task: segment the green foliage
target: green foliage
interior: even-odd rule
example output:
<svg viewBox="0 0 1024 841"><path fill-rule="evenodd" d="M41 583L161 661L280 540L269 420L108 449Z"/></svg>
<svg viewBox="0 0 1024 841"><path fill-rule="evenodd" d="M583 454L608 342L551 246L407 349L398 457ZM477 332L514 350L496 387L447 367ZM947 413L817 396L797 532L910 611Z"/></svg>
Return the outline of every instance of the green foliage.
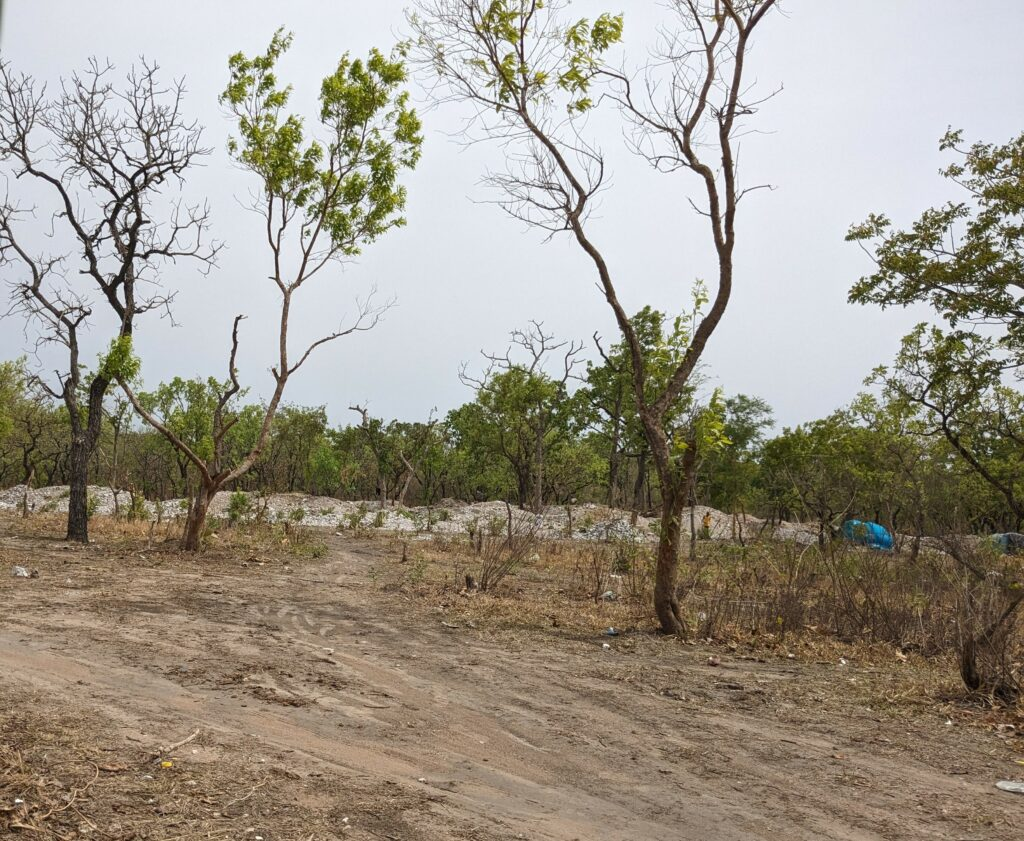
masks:
<svg viewBox="0 0 1024 841"><path fill-rule="evenodd" d="M252 504L248 494L244 491L236 490L230 494L227 510L228 519L231 524L235 525L245 520L251 514L252 508Z"/></svg>
<svg viewBox="0 0 1024 841"><path fill-rule="evenodd" d="M741 394L724 399L724 434L731 444L706 454L701 467L699 496L712 506L724 511L751 510L758 504L756 487L760 472L759 460L766 430L772 426L772 412L767 403L758 398Z"/></svg>
<svg viewBox="0 0 1024 841"><path fill-rule="evenodd" d="M135 493L130 498L130 504L126 513L126 516L129 521L142 521L149 519L149 512L147 507L145 498L140 494Z"/></svg>
<svg viewBox="0 0 1024 841"><path fill-rule="evenodd" d="M601 57L622 39L623 15L602 14L592 21L583 18L565 27L549 16L546 4L524 0L491 0L476 24L477 50L446 50L449 44L432 40L428 29L413 15L413 23L420 35L421 45L433 50L439 64L448 62L452 72L469 78L483 90L491 92L496 110L520 108L523 102L548 101L559 91L568 94L567 109L571 114L584 112L593 107L593 101L588 95L592 81L599 74ZM527 48L536 43L545 44L544 50Z"/></svg>
<svg viewBox="0 0 1024 841"><path fill-rule="evenodd" d="M963 323L1002 324L1007 331L1004 341L1019 355L1022 349L1024 304L1024 133L1001 146L979 142L964 150L961 146L962 132L950 131L943 138L939 148L956 152L961 158L942 173L964 192L964 198L924 212L909 230L895 230L886 215L873 214L862 224L851 227L847 239L863 243L875 259L877 270L854 285L850 293L851 302L879 304L883 307L927 303L954 329Z"/></svg>
<svg viewBox="0 0 1024 841"><path fill-rule="evenodd" d="M209 460L214 456L214 418L221 396L230 387L229 383L221 382L212 377L205 380L175 377L171 382L160 384L155 391L139 394L139 400L147 410L157 415L162 423L202 459ZM239 392L221 410L226 423L231 424L238 411L238 401L245 392Z"/></svg>
<svg viewBox="0 0 1024 841"><path fill-rule="evenodd" d="M303 118L286 112L292 89L279 83L275 70L279 58L291 46L292 36L279 28L264 55L250 58L239 52L229 58L230 79L220 99L237 120L238 136L229 140L229 152L244 167L258 175L268 199L296 209L305 216L304 240L323 232L329 237L332 250L344 255L358 254L362 245L369 243L391 228L402 225L407 191L398 182L399 171L416 166L422 143L421 124L403 89L407 75L401 48L390 59L374 48L366 60L342 56L334 72L323 80L319 97L319 120L328 140L307 139Z"/></svg>
<svg viewBox="0 0 1024 841"><path fill-rule="evenodd" d="M141 365L140 361L133 351L132 337L128 335L123 335L111 341L107 353L100 357L97 371L97 375L110 382L122 380L126 382L132 382L137 378Z"/></svg>
<svg viewBox="0 0 1024 841"><path fill-rule="evenodd" d="M895 230L887 217L876 213L849 231L848 239L862 243L876 262L876 271L852 286L850 301L887 307L927 303L947 327L918 324L904 340L893 365L875 370L872 381L883 386L889 402L901 402L920 415L922 434L943 438L962 463L1004 500L1019 524L1024 518L1024 466L1017 454L1022 431L1020 394L1006 386L1003 375L1024 365L1024 163L1024 133L1003 146L980 143L962 149L962 133L949 130L939 148L956 152L960 158L942 173L964 193L963 198L925 211L909 230Z"/></svg>
<svg viewBox="0 0 1024 841"><path fill-rule="evenodd" d="M0 439L8 438L13 431L16 405L25 398L25 383L26 377L23 359L4 362L0 362Z"/></svg>

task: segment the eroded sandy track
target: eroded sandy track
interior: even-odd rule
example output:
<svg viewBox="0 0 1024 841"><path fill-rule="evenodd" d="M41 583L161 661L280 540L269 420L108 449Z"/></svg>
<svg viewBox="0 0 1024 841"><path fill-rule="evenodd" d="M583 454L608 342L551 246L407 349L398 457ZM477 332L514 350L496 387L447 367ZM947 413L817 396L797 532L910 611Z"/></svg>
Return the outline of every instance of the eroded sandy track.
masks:
<svg viewBox="0 0 1024 841"><path fill-rule="evenodd" d="M42 578L0 583L0 673L6 686L28 691L52 704L89 708L125 731L160 744L168 735L200 727L227 746L254 739L265 761L298 778L312 774L395 787L420 804L403 827L388 835L354 823L316 837L635 841L639 839L997 839L1018 837L1023 804L993 790L987 765L999 749L980 735L953 743L923 726L877 720L869 711L839 721L794 708L783 688L796 681L829 679L770 664L744 663L713 670L701 665L702 655L673 642L648 642L640 650L604 652L597 641L529 634L499 641L466 627L448 628L439 616L371 583L374 549L335 539L328 557L293 570L201 571L140 563L123 570L116 559L7 541L0 546L30 555Z"/></svg>

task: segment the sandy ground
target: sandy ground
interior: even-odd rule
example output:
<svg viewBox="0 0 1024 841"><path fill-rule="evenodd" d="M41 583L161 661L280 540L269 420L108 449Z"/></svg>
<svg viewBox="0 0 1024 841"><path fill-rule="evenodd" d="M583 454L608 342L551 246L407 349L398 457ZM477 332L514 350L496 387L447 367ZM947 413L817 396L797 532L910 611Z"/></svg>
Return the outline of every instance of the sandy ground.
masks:
<svg viewBox="0 0 1024 841"><path fill-rule="evenodd" d="M1024 836L1024 797L997 791L993 782L1021 776L1022 741L1011 727L964 726L933 703L883 706L887 676L853 664L768 661L637 633L609 640L562 630L471 623L380 584L382 567L394 563L381 544L331 536L322 558L204 556L199 562L168 552L149 552L9 536L0 520L0 746L43 779L33 790L0 773L0 836L13 838L242 839L322 841L336 839L597 841L799 839L1018 839ZM10 578L14 562L40 570L38 579ZM38 830L10 828L12 821L35 824ZM50 815L32 801L46 796Z"/></svg>

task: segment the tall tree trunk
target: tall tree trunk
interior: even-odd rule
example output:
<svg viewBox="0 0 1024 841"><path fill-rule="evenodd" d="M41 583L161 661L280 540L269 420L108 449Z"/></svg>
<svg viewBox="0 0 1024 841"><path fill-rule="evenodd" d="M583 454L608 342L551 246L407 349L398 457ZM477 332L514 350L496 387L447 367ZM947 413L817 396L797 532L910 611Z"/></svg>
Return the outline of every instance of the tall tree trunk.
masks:
<svg viewBox="0 0 1024 841"><path fill-rule="evenodd" d="M100 436L103 414L103 400L110 382L106 377L98 375L93 378L88 391L87 418L83 427L77 396L74 392L78 381L66 383L64 399L69 412L72 430L69 460L69 504L67 540L88 543L88 492L89 462Z"/></svg>
<svg viewBox="0 0 1024 841"><path fill-rule="evenodd" d="M686 626L680 612L677 591L678 563L681 545L681 526L683 513L687 500L686 489L663 479L662 500L662 519L656 558L654 601L655 612L663 633L683 635L686 631Z"/></svg>
<svg viewBox="0 0 1024 841"><path fill-rule="evenodd" d="M69 504L66 540L88 544L88 463L91 451L87 433L82 432L72 435L69 462Z"/></svg>
<svg viewBox="0 0 1024 841"><path fill-rule="evenodd" d="M646 450L642 450L637 457L637 474L633 489L631 508L631 525L636 526L639 511L643 504L643 493L647 478L648 455Z"/></svg>
<svg viewBox="0 0 1024 841"><path fill-rule="evenodd" d="M541 514L543 509L543 463L544 459L543 438L543 431L538 431L536 437L535 450L536 472L536 480L534 510L536 514Z"/></svg>
<svg viewBox="0 0 1024 841"><path fill-rule="evenodd" d="M613 439L611 453L609 457L609 471L607 503L609 507L616 507L619 500L619 488L618 488L621 465L621 454L619 450L618 436Z"/></svg>
<svg viewBox="0 0 1024 841"><path fill-rule="evenodd" d="M689 440L680 465L675 464L670 457L668 441L663 438L656 438L660 451L655 454L662 495L662 519L656 561L654 601L655 611L663 633L684 636L687 632L687 625L681 614L678 599L678 567L681 545L681 529L683 510L690 502L695 486L697 466L697 445L695 440Z"/></svg>

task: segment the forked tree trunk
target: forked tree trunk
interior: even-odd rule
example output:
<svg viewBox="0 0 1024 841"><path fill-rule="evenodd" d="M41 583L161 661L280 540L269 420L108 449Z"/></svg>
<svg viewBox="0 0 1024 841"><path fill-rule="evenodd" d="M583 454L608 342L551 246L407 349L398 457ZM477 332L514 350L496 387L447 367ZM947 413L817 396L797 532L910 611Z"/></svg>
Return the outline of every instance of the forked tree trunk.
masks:
<svg viewBox="0 0 1024 841"><path fill-rule="evenodd" d="M183 550L195 552L200 549L209 507L217 491L218 488L203 481L190 504L184 532L181 544Z"/></svg>

